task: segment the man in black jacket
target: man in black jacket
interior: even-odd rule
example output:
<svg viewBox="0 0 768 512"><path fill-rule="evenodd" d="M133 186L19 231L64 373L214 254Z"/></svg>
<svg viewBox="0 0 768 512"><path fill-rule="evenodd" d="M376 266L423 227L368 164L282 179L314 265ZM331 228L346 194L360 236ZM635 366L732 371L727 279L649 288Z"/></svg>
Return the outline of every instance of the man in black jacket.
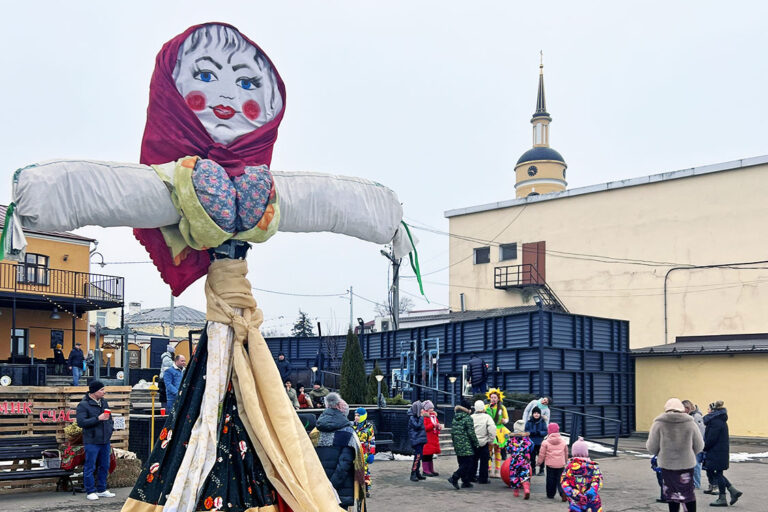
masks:
<svg viewBox="0 0 768 512"><path fill-rule="evenodd" d="M71 351L67 360L68 366L72 373L73 377L73 386L79 386L79 380L83 372L84 355L81 348L81 343L77 342Z"/></svg>
<svg viewBox="0 0 768 512"><path fill-rule="evenodd" d="M277 366L283 383L290 378L291 366L290 362L286 359L284 354L280 353L278 356Z"/></svg>
<svg viewBox="0 0 768 512"><path fill-rule="evenodd" d="M85 460L83 478L87 500L95 500L116 496L107 489L107 479L110 461L111 448L110 441L113 431L113 421L107 400L104 397L105 391L104 384L98 380L93 380L89 386L89 391L77 406L76 420L78 425L83 431L83 441L85 452ZM96 481L94 483L94 474L97 470Z"/></svg>
<svg viewBox="0 0 768 512"><path fill-rule="evenodd" d="M468 364L469 375L473 394L485 393L487 390L487 381L488 375L487 364L475 354L472 354Z"/></svg>

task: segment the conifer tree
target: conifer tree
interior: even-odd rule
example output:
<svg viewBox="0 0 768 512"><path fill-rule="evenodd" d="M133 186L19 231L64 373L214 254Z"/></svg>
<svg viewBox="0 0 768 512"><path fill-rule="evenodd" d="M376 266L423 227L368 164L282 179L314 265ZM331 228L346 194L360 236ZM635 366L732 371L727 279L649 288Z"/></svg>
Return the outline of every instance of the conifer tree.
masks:
<svg viewBox="0 0 768 512"><path fill-rule="evenodd" d="M304 312L300 308L299 315L291 331L291 335L294 337L310 337L314 335L312 322L309 316Z"/></svg>
<svg viewBox="0 0 768 512"><path fill-rule="evenodd" d="M341 380L340 395L350 404L360 404L364 403L367 388L365 366L363 355L359 344L357 335L350 329L347 335L346 346L342 358L341 371Z"/></svg>
<svg viewBox="0 0 768 512"><path fill-rule="evenodd" d="M377 400L378 382L375 377L377 375L384 375L376 361L373 370L368 378L368 384L366 396L366 403L369 404L377 405ZM388 395L388 388L386 378L381 380L381 393L386 399Z"/></svg>

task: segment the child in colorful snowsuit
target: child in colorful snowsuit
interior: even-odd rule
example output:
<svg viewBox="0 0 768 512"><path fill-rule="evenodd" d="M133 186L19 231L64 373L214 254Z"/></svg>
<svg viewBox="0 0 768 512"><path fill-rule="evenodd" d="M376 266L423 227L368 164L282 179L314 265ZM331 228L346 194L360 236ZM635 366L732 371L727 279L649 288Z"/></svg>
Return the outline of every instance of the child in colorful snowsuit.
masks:
<svg viewBox="0 0 768 512"><path fill-rule="evenodd" d="M582 437L571 446L572 458L569 460L561 479L562 488L570 503L569 512L602 512L603 510L600 497L598 493L604 482L598 464L589 458L588 448Z"/></svg>
<svg viewBox="0 0 768 512"><path fill-rule="evenodd" d="M374 456L376 452L375 443L374 427L371 423L367 421L367 410L362 407L358 407L355 412L354 428L360 442L363 453L363 464L366 493L366 497L370 497L370 491L372 482L371 479L369 464L374 461Z"/></svg>
<svg viewBox="0 0 768 512"><path fill-rule="evenodd" d="M532 467L530 458L533 450L533 443L530 439L528 433L523 431L523 425L515 424L514 432L507 436L507 453L509 457L504 463L505 467L509 463L509 480L508 485L514 489L514 496L518 498L520 487L524 492L524 499L529 499L530 495L530 479L532 475Z"/></svg>

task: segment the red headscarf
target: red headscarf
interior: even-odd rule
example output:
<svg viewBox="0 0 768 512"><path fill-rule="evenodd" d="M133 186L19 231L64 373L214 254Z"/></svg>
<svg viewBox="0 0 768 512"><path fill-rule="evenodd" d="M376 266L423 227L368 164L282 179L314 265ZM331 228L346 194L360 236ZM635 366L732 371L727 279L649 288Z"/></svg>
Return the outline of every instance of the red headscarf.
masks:
<svg viewBox="0 0 768 512"><path fill-rule="evenodd" d="M173 75L180 48L186 39L196 30L206 25L220 25L238 30L231 26L223 23L208 23L191 27L164 45L157 56L156 65L150 84L149 102L140 158L141 163L149 165L171 162L186 156L197 156L214 160L225 168L231 177L242 174L245 166L270 165L273 147L276 140L279 126L284 114L286 97L284 84L273 64L260 48L246 37L242 37L261 52L269 62L274 72L283 102L283 108L271 121L225 146L214 142L192 110L188 107L177 89ZM163 279L171 288L172 293L177 296L196 280L206 274L210 261L207 251L190 251L178 265L174 263L172 255L159 229L135 229L133 233L147 250Z"/></svg>

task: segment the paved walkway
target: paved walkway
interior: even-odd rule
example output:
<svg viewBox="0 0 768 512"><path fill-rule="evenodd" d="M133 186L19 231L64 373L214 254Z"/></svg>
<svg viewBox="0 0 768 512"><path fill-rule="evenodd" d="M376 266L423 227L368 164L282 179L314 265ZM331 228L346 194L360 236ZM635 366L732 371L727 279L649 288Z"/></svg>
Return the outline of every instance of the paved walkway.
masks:
<svg viewBox="0 0 768 512"><path fill-rule="evenodd" d="M416 484L408 480L410 464L406 461L376 461L372 466L374 485L373 495L369 502L369 511L422 512L426 509L438 512L466 511L482 507L483 512L532 510L539 511L568 511L565 503L545 499L545 476L534 477L531 500L527 501L517 498L497 479L490 484L469 489L454 490L445 479L455 468L455 457L445 457L438 460L435 467L442 475ZM666 505L656 503L658 488L655 477L650 468L649 459L622 452L618 457L604 457L598 459L605 478L605 485L601 493L605 511L667 511ZM90 502L81 494L74 496L64 493L26 493L0 496L0 509L21 512L87 511L100 512L119 511L130 489L114 489L118 497ZM744 494L735 507L741 511L762 512L768 511L768 495L764 489L768 478L768 457L747 462L733 463L726 475ZM732 447L732 452L767 452L765 447L743 445ZM700 510L710 510L708 505L715 497L697 493ZM622 448L631 450L638 447L622 444Z"/></svg>

